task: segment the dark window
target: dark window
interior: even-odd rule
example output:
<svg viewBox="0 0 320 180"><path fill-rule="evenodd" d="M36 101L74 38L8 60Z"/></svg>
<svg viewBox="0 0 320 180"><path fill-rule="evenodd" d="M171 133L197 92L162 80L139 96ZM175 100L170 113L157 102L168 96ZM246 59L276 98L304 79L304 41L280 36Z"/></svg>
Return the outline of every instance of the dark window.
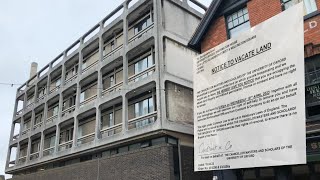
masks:
<svg viewBox="0 0 320 180"><path fill-rule="evenodd" d="M308 85L318 83L320 82L320 56L316 56L309 58L305 59L305 67L306 85Z"/></svg>
<svg viewBox="0 0 320 180"><path fill-rule="evenodd" d="M245 31L250 29L251 26L250 25L249 16L247 7L244 8L239 10L228 16L227 17L227 26L228 30L229 38L232 38L237 36L241 33Z"/></svg>
<svg viewBox="0 0 320 180"><path fill-rule="evenodd" d="M135 36L137 34L151 25L152 23L150 16L148 16L142 20L134 26L134 32Z"/></svg>

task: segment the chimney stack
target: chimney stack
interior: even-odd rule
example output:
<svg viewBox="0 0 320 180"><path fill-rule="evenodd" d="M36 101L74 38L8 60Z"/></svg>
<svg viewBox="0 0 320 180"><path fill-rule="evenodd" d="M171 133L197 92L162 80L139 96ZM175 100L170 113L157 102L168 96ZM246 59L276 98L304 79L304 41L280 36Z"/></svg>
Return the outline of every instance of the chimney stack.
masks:
<svg viewBox="0 0 320 180"><path fill-rule="evenodd" d="M31 64L30 73L30 78L31 78L37 74L37 72L38 64L36 62L32 62Z"/></svg>

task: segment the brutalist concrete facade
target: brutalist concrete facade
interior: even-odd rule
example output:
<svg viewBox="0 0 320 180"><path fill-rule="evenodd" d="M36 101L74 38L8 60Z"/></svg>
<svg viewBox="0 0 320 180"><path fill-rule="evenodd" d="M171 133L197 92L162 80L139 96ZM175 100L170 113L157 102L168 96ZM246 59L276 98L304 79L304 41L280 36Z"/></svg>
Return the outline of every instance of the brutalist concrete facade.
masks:
<svg viewBox="0 0 320 180"><path fill-rule="evenodd" d="M167 150L168 154L176 152L177 156L175 161L179 162L178 170L163 162L169 169L163 171L163 178L148 178L155 179L173 179L170 173L178 171L179 177L183 178L181 162L181 147L192 148L193 142L192 60L198 54L187 48L188 42L202 17L199 9L207 10L205 6L195 0L142 0L136 1L126 0L110 14L96 25L45 67L18 89L8 151L6 173L13 174L15 179L26 178L29 172L41 174L28 175L34 179L42 179L57 171L69 176L70 172L75 173L92 167L93 176L103 172L96 172L103 161L99 159L67 166L48 170L44 167L49 164L63 162L84 156L96 154L109 149L116 148L128 145L129 149L135 147L131 142L138 142L154 138L166 137L166 143L171 141L168 136L178 141L175 145L178 150ZM153 155L164 149L154 149L149 157L142 156L139 158L151 158L150 163L159 161ZM116 150L119 154L111 158L119 159L128 157L127 160L133 160L131 156L119 153L124 150L120 148ZM117 173L111 170L104 172Z"/></svg>

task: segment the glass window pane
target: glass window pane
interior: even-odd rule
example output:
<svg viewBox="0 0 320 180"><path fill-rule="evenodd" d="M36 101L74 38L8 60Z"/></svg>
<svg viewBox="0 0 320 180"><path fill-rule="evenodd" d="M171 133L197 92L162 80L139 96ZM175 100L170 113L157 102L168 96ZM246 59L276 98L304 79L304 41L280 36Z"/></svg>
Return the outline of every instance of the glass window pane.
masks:
<svg viewBox="0 0 320 180"><path fill-rule="evenodd" d="M153 102L153 98L151 98L147 101L149 101L149 113L153 112L154 110Z"/></svg>
<svg viewBox="0 0 320 180"><path fill-rule="evenodd" d="M237 13L234 13L232 16L233 20L237 19Z"/></svg>
<svg viewBox="0 0 320 180"><path fill-rule="evenodd" d="M244 20L247 21L249 20L249 15L247 14L244 15Z"/></svg>
<svg viewBox="0 0 320 180"><path fill-rule="evenodd" d="M239 20L239 24L242 24L244 21L244 17L240 17Z"/></svg>
<svg viewBox="0 0 320 180"><path fill-rule="evenodd" d="M245 31L250 29L250 23L248 22L246 23L245 23L231 30L230 31L230 35L231 39L233 37L239 36L238 35Z"/></svg>
<svg viewBox="0 0 320 180"><path fill-rule="evenodd" d="M140 115L139 103L136 103L135 106L135 117L139 117Z"/></svg>
<svg viewBox="0 0 320 180"><path fill-rule="evenodd" d="M228 23L228 27L229 29L233 28L233 23L231 22Z"/></svg>
<svg viewBox="0 0 320 180"><path fill-rule="evenodd" d="M233 21L233 25L236 26L240 23L239 22L237 18L236 20Z"/></svg>
<svg viewBox="0 0 320 180"><path fill-rule="evenodd" d="M148 99L147 99L145 100L144 100L142 104L143 106L143 114L141 115L145 115L148 114L149 107L148 104Z"/></svg>

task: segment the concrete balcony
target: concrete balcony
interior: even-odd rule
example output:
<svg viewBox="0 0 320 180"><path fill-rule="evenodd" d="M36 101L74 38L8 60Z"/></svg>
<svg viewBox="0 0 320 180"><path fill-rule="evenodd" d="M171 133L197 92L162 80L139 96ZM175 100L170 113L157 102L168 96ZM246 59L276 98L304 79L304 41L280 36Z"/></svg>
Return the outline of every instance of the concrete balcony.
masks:
<svg viewBox="0 0 320 180"><path fill-rule="evenodd" d="M121 88L123 84L123 82L121 82L119 83L114 85L102 91L102 96L101 94L102 98L109 95L110 94L117 91L121 90Z"/></svg>
<svg viewBox="0 0 320 180"><path fill-rule="evenodd" d="M55 151L55 147L50 147L43 150L43 155L44 157L47 156L53 155Z"/></svg>
<svg viewBox="0 0 320 180"><path fill-rule="evenodd" d="M122 132L122 128L123 124L121 123L107 128L105 128L100 131L102 138L105 138L113 136Z"/></svg>
<svg viewBox="0 0 320 180"><path fill-rule="evenodd" d="M65 142L58 145L58 151L62 151L72 148L73 144L73 140L72 140Z"/></svg>

